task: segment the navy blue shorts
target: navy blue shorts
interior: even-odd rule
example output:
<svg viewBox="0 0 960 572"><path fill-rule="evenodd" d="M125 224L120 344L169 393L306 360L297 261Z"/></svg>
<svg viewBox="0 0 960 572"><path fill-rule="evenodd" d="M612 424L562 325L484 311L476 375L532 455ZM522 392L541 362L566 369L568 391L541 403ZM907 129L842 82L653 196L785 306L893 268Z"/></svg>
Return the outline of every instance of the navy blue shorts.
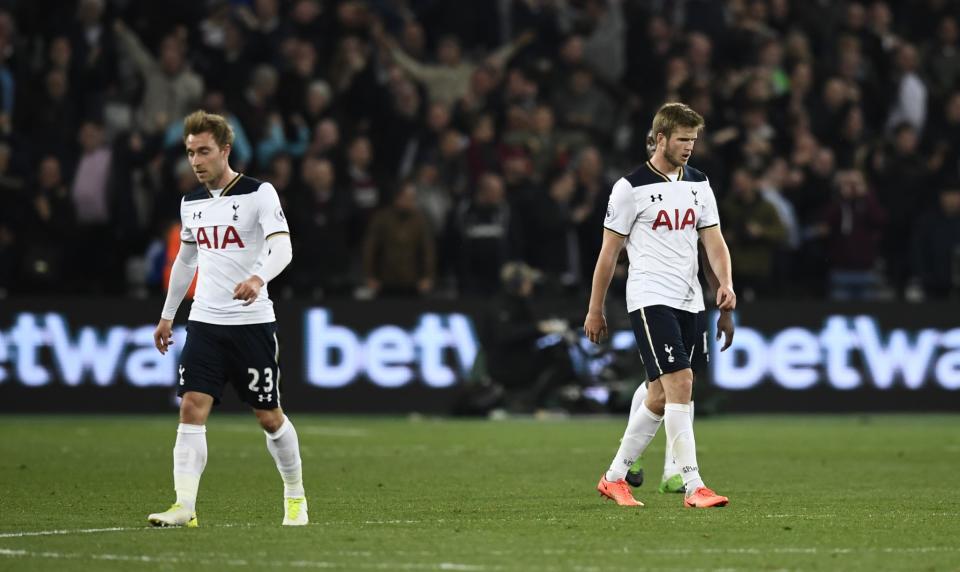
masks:
<svg viewBox="0 0 960 572"><path fill-rule="evenodd" d="M178 370L178 397L189 391L195 391L212 396L216 405L220 403L224 387L228 382L244 402L257 409L272 409L279 407L280 393L280 382L279 349L276 322L244 325L218 325L188 320L187 335Z"/></svg>
<svg viewBox="0 0 960 572"><path fill-rule="evenodd" d="M661 375L671 373L692 367L694 357L705 340L706 324L705 313L699 314L675 309L661 304L642 308L629 314L639 350L649 381L656 381ZM706 348L701 347L698 352L704 352ZM703 326L702 330L698 324Z"/></svg>

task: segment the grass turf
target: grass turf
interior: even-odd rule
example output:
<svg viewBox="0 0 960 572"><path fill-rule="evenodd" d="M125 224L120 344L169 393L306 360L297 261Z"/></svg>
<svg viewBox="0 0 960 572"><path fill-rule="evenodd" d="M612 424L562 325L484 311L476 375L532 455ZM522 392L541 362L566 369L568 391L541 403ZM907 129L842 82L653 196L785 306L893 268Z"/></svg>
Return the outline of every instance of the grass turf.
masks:
<svg viewBox="0 0 960 572"><path fill-rule="evenodd" d="M600 499L593 487L615 450L625 420L525 421L494 422L321 417L292 413L301 441L312 523L301 529L282 529L281 484L252 416L213 415L208 425L209 457L198 506L201 529L149 529L145 514L167 508L172 499L171 457L175 417L2 417L0 423L0 570L447 570L464 571L527 570L960 570L960 503L952 491L960 463L960 416L738 416L697 420L699 460L708 483L732 498L730 507L710 510L682 509L680 496L656 494L664 441L660 435L646 454L648 481L636 494L648 505L643 509L621 508Z"/></svg>

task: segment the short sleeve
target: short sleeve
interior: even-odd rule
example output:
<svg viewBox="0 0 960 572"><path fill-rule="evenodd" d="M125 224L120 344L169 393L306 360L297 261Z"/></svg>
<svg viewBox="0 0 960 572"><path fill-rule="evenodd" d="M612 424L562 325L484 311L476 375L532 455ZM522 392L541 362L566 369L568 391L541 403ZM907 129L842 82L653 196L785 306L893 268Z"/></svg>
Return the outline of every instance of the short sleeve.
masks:
<svg viewBox="0 0 960 572"><path fill-rule="evenodd" d="M621 178L613 187L607 206L604 222L604 228L623 236L628 236L638 215L632 185L625 179Z"/></svg>
<svg viewBox="0 0 960 572"><path fill-rule="evenodd" d="M268 183L263 183L257 192L258 197L259 219L265 238L268 238L274 234L283 233L289 234L289 226L281 205L278 194L274 187Z"/></svg>
<svg viewBox="0 0 960 572"><path fill-rule="evenodd" d="M181 242L191 243L195 243L196 239L193 234L192 230L185 225L182 220L183 214L183 207L182 209L183 202L181 202L181 218L180 231L179 233Z"/></svg>
<svg viewBox="0 0 960 572"><path fill-rule="evenodd" d="M710 187L708 182L707 187L707 192L705 198L705 203L702 212L697 230L701 230L710 227L719 225L720 222L717 203L712 187Z"/></svg>

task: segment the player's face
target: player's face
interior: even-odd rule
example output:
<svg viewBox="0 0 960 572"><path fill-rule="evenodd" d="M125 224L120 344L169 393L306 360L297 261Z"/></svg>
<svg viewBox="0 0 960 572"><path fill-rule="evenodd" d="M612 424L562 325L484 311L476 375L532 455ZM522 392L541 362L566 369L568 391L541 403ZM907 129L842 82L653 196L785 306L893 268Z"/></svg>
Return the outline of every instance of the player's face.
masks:
<svg viewBox="0 0 960 572"><path fill-rule="evenodd" d="M211 133L205 131L204 133L188 135L185 142L188 160L199 182L204 185L215 184L221 177L226 169L229 146L222 148L218 146Z"/></svg>
<svg viewBox="0 0 960 572"><path fill-rule="evenodd" d="M686 165L693 152L694 145L698 136L698 129L694 128L678 128L673 131L670 137L664 140L664 157L672 166L677 168Z"/></svg>

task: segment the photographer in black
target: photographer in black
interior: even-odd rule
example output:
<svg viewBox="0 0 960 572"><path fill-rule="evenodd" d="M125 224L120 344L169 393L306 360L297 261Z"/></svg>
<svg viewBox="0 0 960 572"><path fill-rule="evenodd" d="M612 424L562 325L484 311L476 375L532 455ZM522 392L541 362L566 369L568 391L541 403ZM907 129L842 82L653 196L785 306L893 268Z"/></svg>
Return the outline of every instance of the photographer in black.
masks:
<svg viewBox="0 0 960 572"><path fill-rule="evenodd" d="M497 394L498 400L490 406L502 407L510 412L532 412L540 409L558 407L561 401L559 388L576 381L569 353L569 326L564 320L539 318L532 303L532 295L540 273L521 262L511 262L504 265L501 271L501 292L491 304L490 309L480 321L480 336L484 349L490 391L486 395Z"/></svg>

